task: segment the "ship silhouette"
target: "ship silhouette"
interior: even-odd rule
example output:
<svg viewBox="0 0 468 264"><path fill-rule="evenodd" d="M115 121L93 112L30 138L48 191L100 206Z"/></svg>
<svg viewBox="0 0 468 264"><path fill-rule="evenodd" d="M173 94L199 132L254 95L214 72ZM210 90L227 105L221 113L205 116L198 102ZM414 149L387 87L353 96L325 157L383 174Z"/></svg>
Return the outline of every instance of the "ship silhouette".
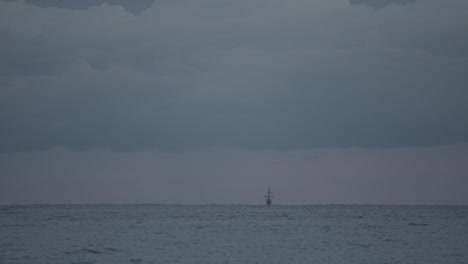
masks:
<svg viewBox="0 0 468 264"><path fill-rule="evenodd" d="M267 195L263 196L266 198L266 203L269 207L272 203L272 198L275 196L273 196L271 191L269 186L268 190Z"/></svg>

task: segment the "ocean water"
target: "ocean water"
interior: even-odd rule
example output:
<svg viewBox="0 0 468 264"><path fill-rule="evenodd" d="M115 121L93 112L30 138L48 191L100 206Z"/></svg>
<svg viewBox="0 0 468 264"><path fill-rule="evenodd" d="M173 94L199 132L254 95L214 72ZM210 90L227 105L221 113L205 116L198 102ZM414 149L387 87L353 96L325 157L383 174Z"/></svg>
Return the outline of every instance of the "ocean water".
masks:
<svg viewBox="0 0 468 264"><path fill-rule="evenodd" d="M468 263L468 206L391 206L335 205L287 206L274 205L269 208L264 206L225 205L188 206L178 205L39 205L35 206L0 206L0 263L166 263L368 263Z"/></svg>

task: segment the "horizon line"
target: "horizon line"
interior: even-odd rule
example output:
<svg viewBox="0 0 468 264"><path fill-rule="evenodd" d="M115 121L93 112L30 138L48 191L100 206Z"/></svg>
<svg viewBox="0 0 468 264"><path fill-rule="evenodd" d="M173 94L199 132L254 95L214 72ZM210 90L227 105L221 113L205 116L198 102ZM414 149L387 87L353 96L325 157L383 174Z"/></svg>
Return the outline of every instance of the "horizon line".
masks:
<svg viewBox="0 0 468 264"><path fill-rule="evenodd" d="M92 203L72 202L70 203L0 203L0 207L17 206L80 206L87 205L92 206L115 205L151 205L174 206L267 206L262 203L192 203L166 203L144 202L140 202L136 203L132 202L100 202ZM468 206L468 203L455 203L451 204L439 203L305 203L301 204L275 203L270 206Z"/></svg>

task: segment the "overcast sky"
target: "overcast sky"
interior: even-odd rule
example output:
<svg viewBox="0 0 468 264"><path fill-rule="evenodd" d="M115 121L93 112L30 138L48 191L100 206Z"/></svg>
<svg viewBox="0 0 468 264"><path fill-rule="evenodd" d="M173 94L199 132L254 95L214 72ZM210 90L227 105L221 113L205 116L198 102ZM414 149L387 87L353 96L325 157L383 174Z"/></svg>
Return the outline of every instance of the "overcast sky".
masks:
<svg viewBox="0 0 468 264"><path fill-rule="evenodd" d="M287 204L316 203L391 203L468 204L468 0L238 0L160 0L130 1L108 0L64 1L0 1L0 203L74 203L129 202L180 203L263 203L262 196L270 184L277 195L277 202Z"/></svg>

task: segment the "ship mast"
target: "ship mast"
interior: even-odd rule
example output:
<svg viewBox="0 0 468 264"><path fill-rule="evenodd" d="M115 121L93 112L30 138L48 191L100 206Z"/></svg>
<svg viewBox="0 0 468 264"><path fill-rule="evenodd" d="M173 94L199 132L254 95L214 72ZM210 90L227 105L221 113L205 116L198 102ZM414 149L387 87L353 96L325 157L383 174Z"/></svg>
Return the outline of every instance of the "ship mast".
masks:
<svg viewBox="0 0 468 264"><path fill-rule="evenodd" d="M267 195L263 196L266 198L266 203L269 207L270 206L272 202L271 199L275 196L273 196L271 191L269 186L268 190Z"/></svg>

